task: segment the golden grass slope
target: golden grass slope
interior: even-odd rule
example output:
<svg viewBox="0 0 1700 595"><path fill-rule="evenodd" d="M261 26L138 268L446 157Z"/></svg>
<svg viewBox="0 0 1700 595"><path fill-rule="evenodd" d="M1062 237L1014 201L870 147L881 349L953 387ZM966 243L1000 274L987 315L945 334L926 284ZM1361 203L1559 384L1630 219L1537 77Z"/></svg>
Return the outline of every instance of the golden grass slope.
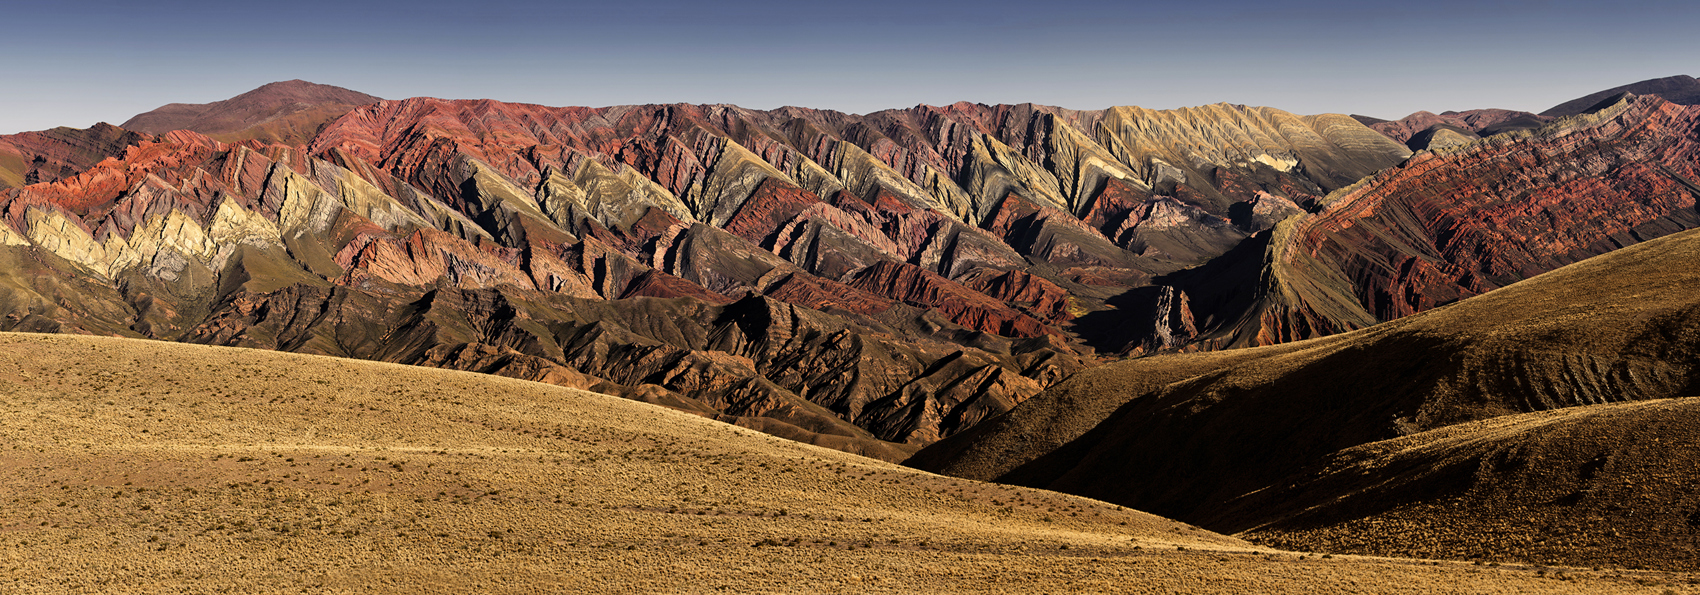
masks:
<svg viewBox="0 0 1700 595"><path fill-rule="evenodd" d="M1603 565L1700 571L1700 498L1693 492L1700 473L1700 397L1564 408L1471 422L1348 449L1281 486L1247 495L1229 505L1278 519L1241 533L1259 542L1286 547L1367 553L1577 565Z"/></svg>
<svg viewBox="0 0 1700 595"><path fill-rule="evenodd" d="M653 406L570 389L481 375L302 355L109 338L3 334L0 348L0 592L701 592L719 590L766 592L1229 592L1318 590L1332 592L1649 592L1649 585L1680 586L1677 575L1568 572L1561 578L1526 568L1480 569L1458 564L1347 557L1325 558L1268 551L1178 523L1082 498L937 476L831 450L803 445Z"/></svg>

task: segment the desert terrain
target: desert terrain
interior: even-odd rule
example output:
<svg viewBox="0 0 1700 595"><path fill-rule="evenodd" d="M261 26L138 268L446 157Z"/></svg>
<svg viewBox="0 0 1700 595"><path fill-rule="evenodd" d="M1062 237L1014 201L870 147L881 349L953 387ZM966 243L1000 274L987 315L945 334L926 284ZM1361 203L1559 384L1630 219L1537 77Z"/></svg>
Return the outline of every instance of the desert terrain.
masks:
<svg viewBox="0 0 1700 595"><path fill-rule="evenodd" d="M1037 592L1202 593L1286 592L1515 593L1694 592L1693 574L1494 565L1275 551L1154 516L1075 496L946 477L786 440L660 407L582 391L486 375L254 350L82 336L7 334L0 336L0 586L5 593L280 592Z"/></svg>

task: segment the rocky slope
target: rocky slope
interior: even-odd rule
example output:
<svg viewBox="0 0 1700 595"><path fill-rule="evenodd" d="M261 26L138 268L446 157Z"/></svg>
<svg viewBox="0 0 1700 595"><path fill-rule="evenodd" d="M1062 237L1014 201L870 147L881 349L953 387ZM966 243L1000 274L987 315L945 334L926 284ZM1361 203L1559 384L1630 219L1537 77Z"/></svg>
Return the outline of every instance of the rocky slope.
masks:
<svg viewBox="0 0 1700 595"><path fill-rule="evenodd" d="M1448 306L1354 332L1269 347L1139 359L1086 370L1005 414L922 450L908 464L929 470L1093 496L1227 532L1247 531L1296 547L1317 544L1390 554L1692 568L1692 532L1680 532L1693 502L1671 486L1697 482L1682 424L1689 406L1613 409L1611 403L1700 396L1700 231L1687 231L1620 250ZM1627 554L1618 535L1649 535L1659 526L1679 532L1659 538L1683 547ZM1577 412L1556 417L1498 418L1580 407ZM1611 463L1605 472L1576 472L1598 456ZM1634 446L1644 439L1670 441L1670 448ZM1591 482L1597 476L1633 482L1610 485ZM1623 512L1629 508L1657 512L1648 517ZM1611 430L1642 425L1630 436ZM1412 543L1417 526L1430 537ZM1510 522L1535 515L1541 523ZM1576 429L1545 431L1552 423Z"/></svg>
<svg viewBox="0 0 1700 595"><path fill-rule="evenodd" d="M228 142L251 140L289 144L305 144L326 124L357 106L378 102L381 98L338 87L296 80L268 84L230 99L204 104L170 104L133 117L119 126L124 129L159 135L174 130L191 130Z"/></svg>
<svg viewBox="0 0 1700 595"><path fill-rule="evenodd" d="M1678 106L1653 97L1633 97L1585 115L1562 119L1534 132L1505 134L1450 150L1425 152L1329 196L1315 213L1286 220L1265 237L1261 248L1246 247L1201 268L1170 275L1156 282L1186 296L1197 323L1189 342L1208 347L1273 344L1360 328L1420 312L1644 240L1700 226L1695 200L1700 191L1700 107Z"/></svg>
<svg viewBox="0 0 1700 595"><path fill-rule="evenodd" d="M1162 275L1210 260L1363 176L1406 158L1405 149L1344 116L1297 116L1273 109L1222 105L1162 112L1130 108L1080 112L1040 106L927 106L860 116L794 108L763 112L728 106L667 105L578 108L419 98L356 106L298 146L249 140L227 143L189 130L134 138L79 174L0 193L7 280L0 287L5 329L111 334L285 350L482 371L614 393L725 419L783 436L894 460L1003 411L1097 361L1094 345L1137 350L1167 346L1171 335L1105 341L1081 316L1112 317L1136 326L1151 315L1110 303ZM282 83L196 111L196 125L248 118L232 105L260 105L304 84ZM1183 320L1185 307L1155 318Z"/></svg>

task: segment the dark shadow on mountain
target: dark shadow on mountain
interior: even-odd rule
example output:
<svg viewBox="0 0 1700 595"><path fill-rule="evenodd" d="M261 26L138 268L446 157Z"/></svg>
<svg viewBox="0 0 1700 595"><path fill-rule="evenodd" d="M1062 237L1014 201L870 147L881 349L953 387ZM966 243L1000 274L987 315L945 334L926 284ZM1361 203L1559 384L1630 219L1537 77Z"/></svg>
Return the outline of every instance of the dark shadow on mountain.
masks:
<svg viewBox="0 0 1700 595"><path fill-rule="evenodd" d="M1125 353L1134 347L1147 343L1155 334L1158 303L1166 287L1176 288L1186 295L1199 337L1219 336L1231 332L1233 328L1254 305L1261 290L1265 256L1271 233L1266 229L1243 240L1231 250L1201 265L1153 278L1153 285L1131 289L1104 301L1111 308L1089 313L1074 320L1071 329L1085 343L1101 353Z"/></svg>

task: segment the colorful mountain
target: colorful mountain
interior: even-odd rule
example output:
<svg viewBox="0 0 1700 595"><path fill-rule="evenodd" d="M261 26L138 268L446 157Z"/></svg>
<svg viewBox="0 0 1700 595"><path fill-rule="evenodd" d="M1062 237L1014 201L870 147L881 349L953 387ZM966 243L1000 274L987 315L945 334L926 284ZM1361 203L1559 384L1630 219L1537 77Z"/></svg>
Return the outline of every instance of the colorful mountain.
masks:
<svg viewBox="0 0 1700 595"><path fill-rule="evenodd" d="M426 98L391 101L293 80L210 105L171 105L118 126L51 130L0 139L0 330L108 335L356 358L507 376L645 401L799 441L949 473L1090 495L1271 543L1383 553L1682 567L1681 548L1642 535L1663 554L1628 556L1601 544L1631 529L1607 500L1640 497L1659 509L1648 530L1673 531L1687 506L1675 490L1612 489L1546 472L1639 483L1684 476L1685 455L1619 443L1612 428L1682 428L1688 411L1673 399L1694 394L1693 228L1700 227L1700 110L1651 95L1613 95L1565 118L1489 109L1380 122L1225 104L1170 110L953 103L860 115L792 107L763 111L718 104L570 107ZM1528 544L1551 531L1508 522L1522 513L1557 520L1563 510L1507 492L1549 495L1588 516L1561 547ZM1417 548L1397 540L1425 521L1447 528ZM1665 404L1546 414L1628 400ZM1469 535L1493 535L1491 549L1459 546ZM1533 451L1552 452L1553 468L1527 462Z"/></svg>
<svg viewBox="0 0 1700 595"><path fill-rule="evenodd" d="M860 116L799 108L759 111L717 104L575 108L418 98L352 107L301 145L215 139L189 129L137 136L79 174L0 193L10 281L0 293L7 329L106 334L253 347L482 371L608 392L685 409L800 440L892 459L1006 410L1061 379L1097 363L1095 329L1074 323L1093 312L1125 317L1111 301L1155 278L1206 262L1327 194L1407 157L1407 150L1344 116L1297 116L1273 109L1223 105L1167 111L1127 108L1082 112L1040 106L930 105ZM207 131L248 130L278 113L265 105L342 105L362 99L331 87L277 83L222 103L168 109L130 122Z"/></svg>
<svg viewBox="0 0 1700 595"><path fill-rule="evenodd" d="M1165 276L1129 307L1155 311L1166 295L1187 306L1186 324L1167 323L1175 346L1198 345L1209 347L1268 345L1357 329L1431 309L1619 248L1700 225L1694 202L1700 190L1700 108L1672 104L1655 97L1638 95L1591 114L1562 119L1534 132L1505 134L1447 150L1424 152L1325 198L1314 213L1288 219L1251 243L1205 266Z"/></svg>

